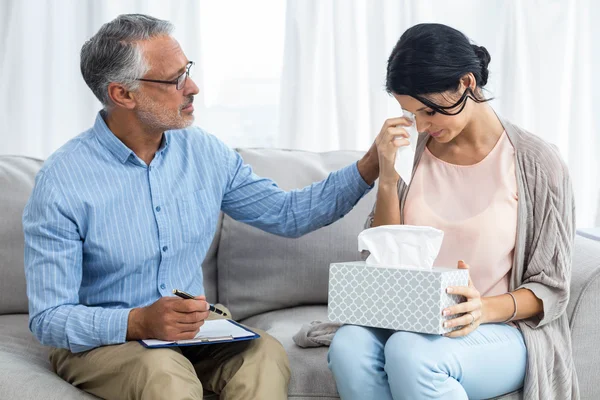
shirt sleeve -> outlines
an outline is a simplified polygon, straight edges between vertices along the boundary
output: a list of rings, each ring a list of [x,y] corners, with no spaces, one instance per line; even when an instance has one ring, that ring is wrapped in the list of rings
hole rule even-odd
[[[78,294],[82,278],[82,240],[69,206],[69,199],[61,195],[51,179],[42,171],[37,177],[34,189],[24,211],[23,220],[25,239],[25,270],[29,303],[29,328],[42,344],[55,347],[68,349],[75,353],[101,346],[125,342],[129,309],[109,309],[98,307],[90,307],[80,304]]]
[[[272,180],[258,177],[249,165],[245,164],[239,154],[231,149],[227,148],[227,159],[228,181],[221,207],[224,212],[235,219],[274,234],[286,237],[298,237],[332,223],[346,215],[372,187],[365,182],[360,174],[356,163],[329,174],[327,178],[304,188],[287,192],[278,187]]]

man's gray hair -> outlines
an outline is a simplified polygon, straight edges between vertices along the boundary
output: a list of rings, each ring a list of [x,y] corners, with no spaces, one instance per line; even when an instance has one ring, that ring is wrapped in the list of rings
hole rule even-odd
[[[170,22],[141,14],[124,14],[103,25],[97,33],[82,46],[80,64],[81,72],[85,81],[95,95],[106,108],[112,104],[108,94],[108,85],[112,82],[121,83],[130,90],[134,90],[138,88],[140,82],[135,79],[143,77],[149,68],[140,48],[137,42],[141,40],[146,40],[156,36],[172,34],[173,26]]]

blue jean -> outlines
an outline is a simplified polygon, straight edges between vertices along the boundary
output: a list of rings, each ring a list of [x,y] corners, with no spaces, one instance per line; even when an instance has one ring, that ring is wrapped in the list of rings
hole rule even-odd
[[[334,376],[341,399],[345,400],[360,399],[394,400],[407,399],[487,399],[517,390],[522,387],[525,374],[527,352],[521,332],[513,326],[502,324],[487,324],[481,326],[469,335],[457,338],[347,325],[341,327],[335,335],[330,347],[328,358],[329,366]]]

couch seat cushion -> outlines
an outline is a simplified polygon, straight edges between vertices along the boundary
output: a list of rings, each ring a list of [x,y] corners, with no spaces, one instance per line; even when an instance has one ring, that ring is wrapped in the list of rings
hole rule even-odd
[[[333,377],[327,365],[327,347],[311,348],[300,348],[293,342],[292,337],[296,334],[303,324],[316,320],[327,321],[327,306],[302,306],[270,312],[251,317],[243,321],[245,325],[264,330],[282,343],[289,357],[292,373],[289,391],[289,398],[306,398],[337,399],[338,395]]]
[[[0,315],[0,399],[45,399],[49,400],[84,399],[98,399],[65,382],[52,371],[48,359],[48,348],[42,345],[33,337],[28,328],[28,316],[24,314]]]

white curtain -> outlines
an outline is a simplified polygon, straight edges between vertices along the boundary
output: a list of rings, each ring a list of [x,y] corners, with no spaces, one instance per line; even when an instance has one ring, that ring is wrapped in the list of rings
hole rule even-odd
[[[494,108],[516,123],[558,145],[570,169],[576,191],[578,226],[600,226],[599,190],[600,113],[596,111],[600,105],[600,23],[600,4],[591,0],[455,0],[287,0],[199,0],[1,0],[0,11],[0,154],[17,154],[45,158],[72,137],[90,127],[100,105],[82,79],[79,69],[80,46],[105,23],[121,13],[145,13],[174,22],[176,35],[188,57],[197,62],[194,78],[202,90],[197,98],[196,123],[214,133],[232,147],[272,146],[319,151],[343,149],[367,149],[386,117],[398,115],[398,106],[384,91],[386,58],[403,31],[418,22],[442,22],[460,29],[478,43],[486,46],[492,55],[489,95],[495,97]]]
[[[387,57],[402,33],[412,25],[423,22],[440,22],[459,29],[478,44],[487,47],[492,57],[487,95],[496,98],[492,103],[497,111],[519,125],[557,145],[569,167],[576,196],[578,227],[600,226],[599,193],[600,113],[596,111],[600,105],[600,81],[596,76],[600,66],[600,30],[595,22],[600,16],[600,6],[592,0],[512,0],[456,0],[329,0],[323,1],[287,0],[286,33],[281,89],[279,146],[317,151],[344,149],[367,149],[386,118],[400,114],[399,106],[385,93],[384,86]]]
[[[178,20],[176,35],[192,60],[198,59],[199,25],[184,16],[190,14],[199,15],[197,2],[191,1],[166,2],[157,0],[149,1],[119,1],[63,0],[47,1],[23,0],[15,1],[9,0],[0,3],[0,27],[3,39],[0,43],[0,132],[3,143],[0,148],[0,154],[21,154],[41,158],[45,158],[68,140],[92,126],[95,115],[101,106],[84,82],[79,69],[79,53],[84,41],[91,37],[104,23],[123,13],[145,13],[172,20]]]
[[[123,13],[143,13],[171,21],[175,26],[174,34],[189,59],[196,62],[193,77],[201,90],[196,99],[196,123],[215,134],[231,146],[272,146],[277,132],[277,117],[285,19],[285,2],[281,0],[232,0],[226,1],[196,0],[0,0],[0,154],[12,154],[46,158],[67,141],[90,127],[101,106],[84,82],[79,69],[80,47],[105,23]]]

